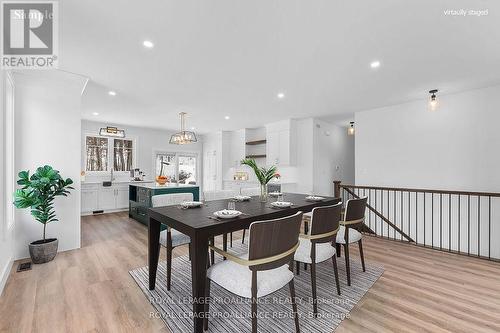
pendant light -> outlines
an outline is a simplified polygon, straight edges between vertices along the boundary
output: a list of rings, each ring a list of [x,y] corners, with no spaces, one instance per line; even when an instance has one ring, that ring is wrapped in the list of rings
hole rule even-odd
[[[180,145],[193,143],[197,142],[197,138],[195,133],[191,131],[186,131],[185,128],[185,118],[186,114],[185,112],[181,112],[179,113],[180,119],[180,132],[173,134],[170,139],[170,144],[178,144]]]
[[[438,101],[436,95],[436,94],[438,91],[437,89],[434,89],[429,91],[430,95],[431,94],[429,101],[429,110],[432,111],[436,111],[438,106]]]
[[[351,136],[353,136],[355,134],[354,121],[352,121],[351,120],[350,125],[348,128],[347,134]]]

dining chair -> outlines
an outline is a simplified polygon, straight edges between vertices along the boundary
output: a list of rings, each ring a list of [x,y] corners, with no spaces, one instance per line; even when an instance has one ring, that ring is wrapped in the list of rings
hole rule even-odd
[[[358,199],[351,199],[347,201],[344,214],[344,218],[340,221],[341,226],[337,235],[337,244],[343,245],[346,264],[347,282],[349,287],[351,284],[349,248],[349,244],[358,243],[363,273],[366,271],[362,243],[362,233],[358,230],[364,222],[367,201],[367,197],[363,197]]]
[[[166,259],[167,281],[167,289],[169,292],[171,285],[171,274],[172,254],[173,248],[190,243],[191,242],[190,237],[174,229],[167,227],[168,228],[160,233],[160,244],[166,248]],[[176,193],[174,194],[164,194],[152,196],[152,206],[155,207],[178,205],[186,201],[193,201],[193,193]],[[189,256],[191,256],[191,251],[189,247]]]
[[[297,263],[297,268],[301,265],[298,263],[306,263],[310,265],[312,293],[313,301],[313,312],[316,317],[318,313],[317,300],[316,269],[316,264],[332,259],[335,281],[338,295],[341,294],[336,257],[336,252],[335,243],[341,217],[342,203],[338,203],[337,205],[325,206],[313,208],[310,221],[311,223],[310,233],[299,234],[300,245],[295,254],[294,259]]]
[[[238,196],[238,191],[234,190],[217,190],[213,191],[204,191],[203,193],[203,197],[205,201],[208,201],[221,200],[234,198],[237,194]],[[223,234],[223,242],[225,245],[224,251],[225,250],[227,249],[227,234]],[[231,232],[229,238],[231,248],[233,244],[233,235]]]
[[[255,187],[257,188],[241,188],[241,195],[250,196],[256,196],[260,195],[260,191],[261,191],[259,187]],[[246,229],[243,229],[242,242],[243,245],[245,240]]]
[[[300,332],[295,295],[293,267],[295,250],[299,247],[299,236],[302,211],[287,217],[263,221],[253,222],[250,226],[249,231],[250,237],[248,253],[243,256],[237,256],[212,246],[213,250],[229,259],[218,263],[209,268],[207,272],[206,293],[206,299],[205,312],[209,314],[210,292],[210,283],[213,282],[230,292],[244,298],[251,299],[252,327],[252,332],[257,333],[257,299],[284,288],[288,283],[289,287],[296,332]],[[204,318],[204,329],[208,330],[208,316]]]

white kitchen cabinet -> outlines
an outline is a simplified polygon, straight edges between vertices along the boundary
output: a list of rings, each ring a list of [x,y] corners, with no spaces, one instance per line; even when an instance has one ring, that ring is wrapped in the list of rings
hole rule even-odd
[[[81,214],[90,214],[96,211],[114,211],[127,209],[129,206],[129,183],[116,183],[111,186],[107,187],[102,186],[102,184],[82,184],[81,206]]]
[[[270,165],[285,166],[296,165],[296,139],[297,134],[295,121],[290,119],[266,125],[266,140],[267,138],[266,146],[267,164]]]
[[[90,213],[97,209],[98,201],[98,191],[97,187],[86,187],[82,185],[81,198],[81,212],[84,213]]]
[[[98,210],[111,210],[116,208],[116,190],[117,189],[112,186],[110,187],[102,187],[99,192],[98,201]]]
[[[126,186],[120,186],[116,188],[116,209],[124,209],[129,207],[129,189],[128,185]]]

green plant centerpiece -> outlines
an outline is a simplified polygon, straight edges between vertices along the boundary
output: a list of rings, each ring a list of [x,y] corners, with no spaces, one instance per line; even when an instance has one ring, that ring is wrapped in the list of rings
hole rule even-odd
[[[252,168],[260,184],[260,202],[266,202],[268,196],[267,189],[267,185],[276,175],[277,167],[274,165],[268,168],[263,167],[259,167],[254,159],[243,159],[241,162],[242,165],[246,165]]]
[[[17,189],[15,193],[14,203],[15,207],[21,209],[30,208],[31,214],[35,220],[43,224],[43,238],[29,244],[30,255],[33,263],[44,263],[53,260],[57,253],[58,241],[56,238],[46,238],[46,230],[47,224],[58,221],[54,207],[54,199],[58,196],[67,196],[72,188],[73,181],[69,178],[63,179],[57,170],[55,170],[50,166],[46,165],[38,168],[30,177],[30,171],[19,171],[17,184],[21,186],[21,189]]]

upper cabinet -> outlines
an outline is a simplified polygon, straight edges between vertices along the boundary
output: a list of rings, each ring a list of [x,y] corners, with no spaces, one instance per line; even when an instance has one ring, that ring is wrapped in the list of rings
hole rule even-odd
[[[267,163],[268,165],[287,166],[292,166],[296,164],[296,148],[297,132],[296,121],[291,119],[286,120],[273,123],[266,125],[266,147]]]

